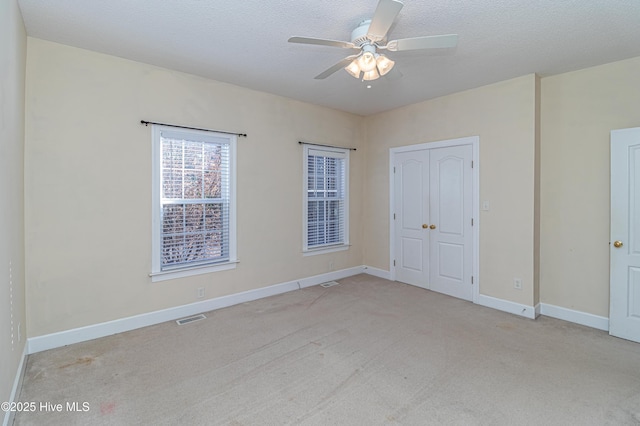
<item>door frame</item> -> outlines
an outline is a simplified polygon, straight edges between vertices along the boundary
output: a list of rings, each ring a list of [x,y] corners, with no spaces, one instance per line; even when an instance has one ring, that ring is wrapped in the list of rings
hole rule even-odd
[[[472,215],[474,222],[472,237],[473,261],[473,272],[472,303],[478,303],[480,283],[479,264],[479,250],[480,220],[479,209],[480,205],[479,196],[479,172],[480,168],[479,155],[479,136],[470,136],[461,138],[437,141],[391,148],[389,150],[389,248],[390,280],[396,281],[396,267],[394,266],[395,252],[395,225],[393,220],[395,195],[394,188],[394,175],[393,170],[396,154],[406,152],[463,145],[471,145],[473,166],[472,173]]]

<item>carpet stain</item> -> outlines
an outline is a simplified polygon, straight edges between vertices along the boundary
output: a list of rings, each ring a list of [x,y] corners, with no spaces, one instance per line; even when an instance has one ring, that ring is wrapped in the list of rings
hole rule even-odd
[[[57,368],[62,369],[67,368],[72,366],[81,365],[90,365],[96,359],[92,357],[82,357],[71,363],[66,364],[59,367]]]
[[[100,411],[102,415],[105,415],[113,413],[116,405],[115,402],[108,402],[106,403],[102,403],[100,406]]]
[[[497,327],[504,330],[510,330],[514,329],[514,326],[511,324],[505,323],[501,323],[503,324],[497,324],[496,327]]]

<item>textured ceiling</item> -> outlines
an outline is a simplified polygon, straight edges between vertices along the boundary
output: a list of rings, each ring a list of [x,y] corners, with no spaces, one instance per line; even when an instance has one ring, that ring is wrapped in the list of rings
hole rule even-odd
[[[368,115],[471,88],[531,73],[546,76],[633,57],[640,56],[640,0],[431,0],[427,1],[407,0],[390,31],[390,39],[457,33],[459,40],[457,48],[430,52],[421,51],[387,52],[403,76],[394,80],[384,78],[374,81],[371,89],[341,70],[324,80],[314,80],[315,76],[354,51],[339,48],[288,43],[287,38],[295,35],[348,41],[352,30],[364,19],[372,18],[377,0],[102,0],[19,0],[28,35],[65,44],[190,73],[225,82],[362,115]]]

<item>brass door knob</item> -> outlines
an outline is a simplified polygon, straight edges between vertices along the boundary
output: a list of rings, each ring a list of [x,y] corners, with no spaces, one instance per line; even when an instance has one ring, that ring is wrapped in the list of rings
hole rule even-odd
[[[623,246],[623,242],[618,240],[613,243],[614,247],[619,248]]]
[[[422,228],[425,229],[427,229],[429,226],[426,224],[422,224]]]
[[[432,225],[434,224],[430,225],[430,229],[436,229],[436,225]]]

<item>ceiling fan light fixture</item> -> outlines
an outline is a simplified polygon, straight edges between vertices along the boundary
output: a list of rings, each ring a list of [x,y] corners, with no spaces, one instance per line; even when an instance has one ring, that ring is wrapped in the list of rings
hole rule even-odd
[[[376,69],[376,59],[374,53],[366,51],[358,58],[358,64],[361,70],[366,73]]]
[[[394,67],[395,63],[395,62],[385,56],[385,55],[379,54],[376,60],[378,70],[381,76],[383,76],[387,74]]]
[[[373,69],[364,73],[363,80],[368,81],[375,80],[379,78],[380,76],[377,71],[376,68]]]
[[[351,32],[351,41],[344,41],[316,38],[295,36],[289,38],[288,42],[316,45],[321,45],[356,50],[360,50],[357,54],[349,55],[314,78],[319,80],[326,78],[342,68],[355,78],[360,79],[364,72],[364,80],[374,80],[389,73],[394,66],[394,62],[383,55],[378,54],[378,50],[386,50],[390,52],[432,49],[443,49],[455,47],[458,41],[458,34],[449,34],[417,37],[388,40],[388,34],[403,6],[403,0],[379,0],[372,18],[364,20]],[[398,79],[402,74],[398,71],[395,74]]]
[[[361,70],[359,65],[358,64],[358,60],[357,58],[351,62],[345,69],[347,72],[355,78],[359,79],[360,78]]]

